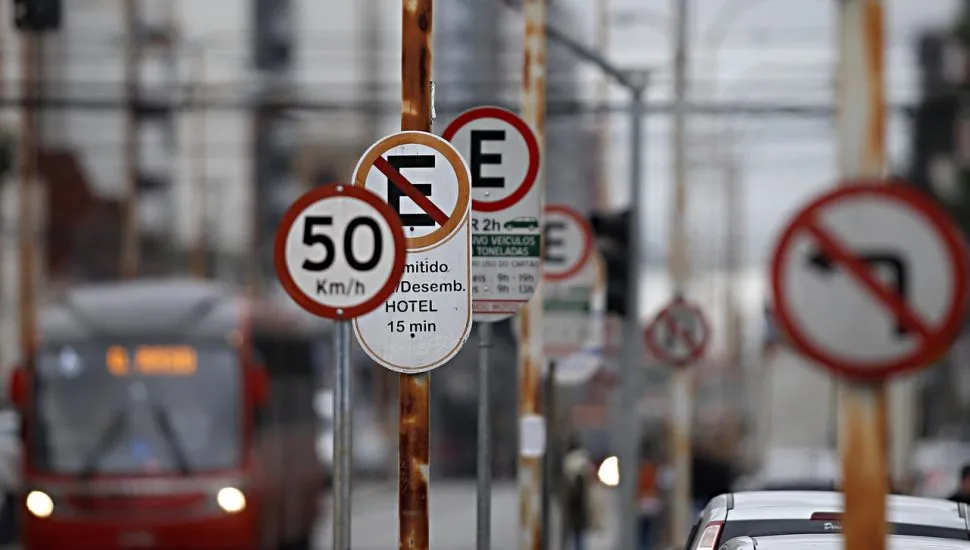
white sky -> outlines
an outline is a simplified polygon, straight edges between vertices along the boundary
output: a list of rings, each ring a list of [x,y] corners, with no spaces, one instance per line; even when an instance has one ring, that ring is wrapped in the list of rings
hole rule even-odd
[[[709,98],[715,83],[719,98],[727,101],[828,103],[832,100],[835,0],[693,0],[693,97]],[[774,117],[753,119],[736,119],[735,126],[742,136],[735,142],[743,159],[742,170],[747,189],[744,210],[749,220],[745,226],[747,257],[756,262],[763,257],[783,219],[800,201],[835,181],[833,132],[829,121]],[[640,0],[610,0],[612,19],[610,57],[623,67],[648,67],[653,70],[655,86],[650,97],[656,101],[669,99],[672,86],[670,38],[663,25],[675,2],[644,2]],[[889,49],[887,56],[889,101],[910,102],[918,97],[914,42],[921,30],[938,26],[952,16],[958,4],[956,0],[885,0]],[[652,117],[648,124],[647,184],[648,240],[656,247],[664,248],[670,201],[669,125],[665,117]],[[717,174],[709,170],[698,170],[689,180],[693,188],[691,209],[694,256],[717,254],[719,245],[711,242],[710,236],[724,232],[723,198],[716,192]],[[616,203],[626,202],[626,125],[619,116],[611,127],[614,142],[611,175]],[[890,161],[892,167],[908,166],[908,129],[900,116],[890,120]],[[595,0],[568,0],[583,14],[595,14]],[[581,17],[589,43],[595,39],[595,16]],[[624,99],[622,89],[612,92],[615,101]],[[594,82],[596,72],[590,69],[585,77]],[[711,45],[719,35],[721,47]]]

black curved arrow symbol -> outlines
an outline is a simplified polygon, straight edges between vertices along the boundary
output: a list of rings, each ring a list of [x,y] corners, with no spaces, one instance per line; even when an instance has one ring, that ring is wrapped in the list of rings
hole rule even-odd
[[[884,265],[892,269],[894,281],[894,290],[901,300],[906,301],[908,289],[908,270],[899,254],[890,252],[871,252],[857,255],[858,260],[870,266]],[[822,251],[818,250],[809,255],[808,262],[810,266],[826,274],[833,272],[837,266],[835,262]],[[898,319],[895,331],[898,336],[904,336],[910,332]]]

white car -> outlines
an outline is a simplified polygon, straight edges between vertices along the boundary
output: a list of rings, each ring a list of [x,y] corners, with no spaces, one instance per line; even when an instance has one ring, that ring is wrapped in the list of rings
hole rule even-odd
[[[843,493],[819,491],[754,491],[724,494],[712,499],[701,513],[690,533],[685,548],[689,550],[714,550],[720,548],[721,543],[739,537],[767,537],[785,535],[803,535],[841,533],[843,506]],[[970,522],[967,505],[939,499],[892,495],[886,498],[889,533],[906,536],[923,536],[942,539],[970,540]]]
[[[719,550],[843,550],[843,536],[836,534],[817,534],[815,535],[789,535],[754,537],[738,537],[730,540],[721,545]],[[970,541],[965,540],[943,539],[928,537],[891,535],[887,539],[887,550],[970,550]]]

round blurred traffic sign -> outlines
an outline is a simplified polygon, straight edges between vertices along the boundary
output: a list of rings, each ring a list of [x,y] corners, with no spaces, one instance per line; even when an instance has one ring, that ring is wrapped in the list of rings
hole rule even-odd
[[[879,379],[931,365],[949,346],[961,330],[966,309],[968,267],[966,246],[959,230],[941,207],[914,188],[903,185],[877,185],[881,181],[859,181],[817,197],[798,212],[781,234],[771,262],[771,291],[779,324],[795,349],[843,377],[855,379]]]
[[[580,274],[590,261],[594,248],[593,232],[585,217],[573,209],[563,205],[548,205],[545,209],[544,229],[545,255],[543,265],[543,276],[545,280],[555,282],[567,281]]]
[[[375,309],[390,296],[404,272],[406,253],[404,235],[397,215],[377,196],[363,189],[341,184],[334,184],[312,189],[295,201],[285,213],[275,236],[274,259],[277,274],[283,288],[294,301],[309,312],[329,319],[351,319]]]
[[[657,359],[671,365],[680,367],[691,365],[700,359],[706,351],[710,337],[709,327],[701,308],[678,296],[660,311],[646,328],[644,335],[646,347]]]

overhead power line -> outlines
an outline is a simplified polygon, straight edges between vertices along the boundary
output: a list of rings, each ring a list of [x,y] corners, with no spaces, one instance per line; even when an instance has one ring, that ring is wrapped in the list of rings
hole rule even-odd
[[[175,101],[162,104],[153,101],[152,108],[164,107],[186,112],[202,109],[209,111],[248,111],[261,110],[297,113],[302,112],[322,112],[360,114],[379,114],[399,112],[400,104],[396,102],[303,100],[240,100],[226,99],[202,101]],[[690,114],[710,116],[761,116],[807,118],[829,118],[835,115],[835,106],[829,103],[794,103],[774,101],[757,101],[729,102],[698,102],[688,105]],[[121,98],[90,98],[49,96],[34,100],[11,97],[0,97],[0,107],[15,107],[30,106],[45,110],[66,110],[111,111],[129,109],[129,102]],[[550,100],[547,106],[548,116],[571,116],[602,113],[628,112],[629,104],[617,102],[590,102],[575,100]],[[436,109],[447,112],[461,111],[486,103],[517,111],[517,104],[478,100],[436,103]],[[646,102],[646,114],[651,115],[667,115],[673,112],[673,101]],[[914,114],[917,107],[909,103],[898,103],[887,107],[892,111],[909,116]]]

